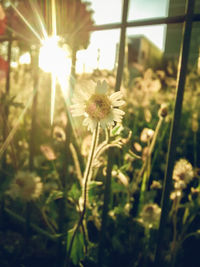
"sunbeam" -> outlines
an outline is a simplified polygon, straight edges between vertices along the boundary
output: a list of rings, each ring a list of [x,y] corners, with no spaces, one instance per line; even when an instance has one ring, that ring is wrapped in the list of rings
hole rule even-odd
[[[51,74],[51,110],[50,119],[51,125],[53,124],[55,104],[56,88],[57,83],[59,83],[65,103],[68,107],[69,95],[70,79],[71,67],[71,55],[67,45],[60,46],[60,38],[57,34],[56,9],[56,4],[55,0],[51,0],[51,12],[52,34],[53,35],[49,36],[41,15],[40,9],[36,4],[29,0],[28,1],[36,19],[37,19],[37,24],[39,27],[34,28],[32,22],[27,20],[20,9],[10,2],[11,6],[18,16],[33,34],[39,40],[38,44],[40,45],[39,62],[39,66],[42,70]],[[13,138],[19,126],[20,122],[27,111],[31,104],[36,91],[35,90],[28,100],[25,107],[19,116],[14,126],[11,130],[3,144],[0,149],[0,157],[1,157],[9,145]],[[25,40],[30,41],[26,35],[21,34],[17,31],[15,27],[13,28],[7,25],[8,30],[13,32],[21,39]],[[26,54],[26,58],[21,57],[21,61],[20,64],[23,64],[24,60],[28,58]],[[39,32],[37,31],[39,28]]]
[[[66,99],[67,95],[68,85],[69,75],[70,77],[71,64],[70,55],[67,49],[68,48],[61,48],[59,45],[59,37],[57,36],[52,36],[43,41],[43,45],[40,49],[39,60],[39,67],[46,72],[47,72],[51,73],[52,77],[51,94],[52,94],[51,99],[51,114],[50,116],[51,120],[51,124],[53,124],[53,118],[55,103],[54,105],[55,100],[56,88],[56,80],[58,80],[62,90],[64,98]]]
[[[51,121],[51,125],[53,125],[54,114],[55,104],[56,87],[56,73],[54,72],[51,73],[52,78],[51,95],[51,116],[50,114]],[[56,37],[57,36],[56,19],[56,11],[55,0],[52,0],[52,25],[53,37]]]
[[[56,23],[57,25],[56,20],[56,9],[55,0],[52,0],[52,24],[53,34],[52,32],[53,36],[56,36],[57,34],[57,28]]]
[[[68,78],[70,74],[71,65],[71,61],[69,59],[69,52],[59,46],[60,39],[57,35],[57,29],[56,6],[56,0],[51,0],[51,16],[52,34],[50,37],[48,34],[41,16],[39,11],[39,7],[35,5],[37,4],[29,0],[30,7],[34,13],[34,15],[37,19],[38,24],[41,30],[41,34],[43,35],[43,39],[40,35],[27,19],[23,15],[20,11],[14,4],[10,3],[10,4],[20,18],[28,27],[31,31],[37,38],[41,46],[40,48],[39,61],[39,67],[46,72],[50,72],[52,77],[51,92],[51,112],[50,117],[51,125],[53,124],[53,120],[55,104],[56,86],[56,82],[58,81],[60,85],[64,97],[66,102],[68,86]]]
[[[41,37],[39,35],[32,26],[27,20],[15,6],[15,5],[10,2],[9,2],[12,7],[16,12],[18,15],[22,20],[28,27],[30,29],[40,42],[41,44],[42,40]]]
[[[43,22],[38,10],[39,10],[38,6],[37,5],[37,9],[35,5],[36,5],[36,1],[33,5],[33,2],[30,0],[29,1],[30,5],[36,16],[39,23],[40,27],[42,31],[42,33],[44,37],[44,39],[48,38],[48,35],[46,30],[44,26],[44,22]]]

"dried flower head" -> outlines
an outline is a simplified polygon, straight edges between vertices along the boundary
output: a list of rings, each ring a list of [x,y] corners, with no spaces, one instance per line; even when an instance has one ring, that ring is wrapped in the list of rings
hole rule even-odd
[[[98,122],[102,128],[110,127],[110,126],[114,125],[114,122],[121,122],[122,118],[125,112],[117,108],[121,106],[125,103],[122,99],[122,92],[116,92],[109,96],[107,94],[107,84],[105,80],[101,83],[99,80],[94,90],[88,91],[86,92],[80,91],[76,94],[73,99],[74,104],[71,106],[72,116],[85,116],[85,119],[83,121],[83,125],[87,126],[89,130],[93,131],[96,127]]]
[[[36,174],[34,173],[22,171],[19,171],[16,176],[10,187],[10,189],[8,192],[9,195],[13,198],[18,198],[18,197],[26,201],[34,200],[38,198],[41,195],[43,187],[43,183],[41,181],[40,177],[36,176]]]
[[[175,182],[175,188],[177,189],[181,189],[185,188],[188,183],[193,179],[194,175],[193,168],[190,162],[189,162],[185,159],[180,159],[180,160],[176,162],[173,172],[173,179]]]
[[[152,227],[156,227],[158,225],[160,217],[161,212],[161,208],[156,204],[150,203],[151,204],[146,204],[143,208],[141,213],[140,216],[143,223],[150,228]]]
[[[57,141],[61,142],[65,141],[66,137],[65,132],[62,127],[58,126],[55,126],[53,130],[53,136]]]
[[[162,103],[164,104],[161,104],[161,106],[158,112],[159,117],[165,118],[168,114],[168,105],[166,103]]]

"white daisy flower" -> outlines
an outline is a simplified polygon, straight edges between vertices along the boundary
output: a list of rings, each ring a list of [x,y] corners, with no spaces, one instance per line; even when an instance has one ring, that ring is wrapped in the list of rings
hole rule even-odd
[[[173,180],[175,180],[175,187],[176,189],[181,188],[179,189],[184,188],[186,187],[188,183],[190,183],[194,176],[193,168],[190,162],[185,159],[181,159],[177,161],[174,167],[173,174]]]
[[[73,103],[74,103],[71,107],[71,111],[73,116],[85,116],[85,119],[83,121],[83,125],[87,126],[89,130],[93,131],[96,127],[98,122],[102,128],[110,127],[110,126],[114,125],[114,122],[121,122],[122,118],[125,113],[117,107],[121,106],[126,102],[122,100],[122,94],[120,91],[116,92],[109,96],[106,94],[108,87],[105,80],[101,83],[99,80],[94,90],[85,92],[81,91],[76,94],[73,99]]]
[[[13,198],[18,198],[18,197],[26,201],[34,200],[38,198],[42,193],[43,188],[43,184],[40,177],[39,177],[35,175],[37,174],[26,171],[19,171],[16,176],[11,185],[9,190],[6,192]]]

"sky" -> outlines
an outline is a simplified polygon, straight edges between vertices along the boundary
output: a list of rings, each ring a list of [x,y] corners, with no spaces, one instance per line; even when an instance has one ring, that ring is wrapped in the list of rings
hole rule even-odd
[[[90,45],[86,50],[82,50],[78,52],[77,57],[77,72],[83,72],[81,71],[91,72],[94,68],[107,69],[112,69],[114,65],[115,59],[116,45],[119,41],[120,35],[120,30],[105,30],[91,33]],[[163,17],[167,16],[168,10],[168,0],[129,0],[129,6],[128,21],[130,21],[147,18],[159,17]],[[89,0],[91,7],[94,11],[93,18],[97,25],[113,23],[121,21],[123,0]],[[157,25],[155,26],[127,28],[127,36],[140,34],[144,35],[152,42],[158,47],[162,50],[164,50],[165,41],[165,37],[166,25]]]

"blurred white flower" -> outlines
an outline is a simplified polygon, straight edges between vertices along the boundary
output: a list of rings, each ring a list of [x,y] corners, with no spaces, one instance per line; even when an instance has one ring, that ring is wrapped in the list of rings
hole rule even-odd
[[[172,192],[171,191],[170,198],[172,200],[178,200],[176,199],[181,198],[182,194],[181,190],[176,190]]]
[[[151,185],[150,188],[153,189],[161,189],[162,187],[161,183],[159,181],[153,180]]]
[[[125,113],[117,107],[121,106],[125,103],[122,99],[122,94],[120,91],[116,92],[109,96],[106,94],[108,87],[105,80],[101,83],[99,80],[95,88],[89,91],[80,91],[76,93],[73,99],[73,103],[74,103],[71,107],[71,111],[73,116],[85,116],[85,119],[83,121],[83,125],[87,126],[89,130],[93,131],[96,127],[98,122],[102,128],[110,127],[110,126],[114,125],[114,122],[121,122],[122,118]]]
[[[34,173],[22,171],[19,171],[16,176],[10,187],[9,191],[7,193],[13,198],[18,198],[18,197],[26,201],[28,201],[36,199],[41,195],[43,187],[43,183],[41,181],[40,177],[36,176],[36,174]]]
[[[143,142],[147,142],[152,139],[152,138],[154,134],[154,130],[148,128],[144,128],[141,133],[140,138],[141,141]]]
[[[140,215],[141,220],[143,223],[145,225],[150,228],[153,227],[157,227],[159,222],[161,212],[161,208],[156,204],[151,203],[147,204],[143,207],[143,208]]]
[[[193,168],[190,162],[189,162],[185,159],[180,159],[180,160],[176,162],[173,172],[173,180],[175,180],[175,188],[177,189],[181,189],[185,188],[188,183],[193,179],[194,175]]]

